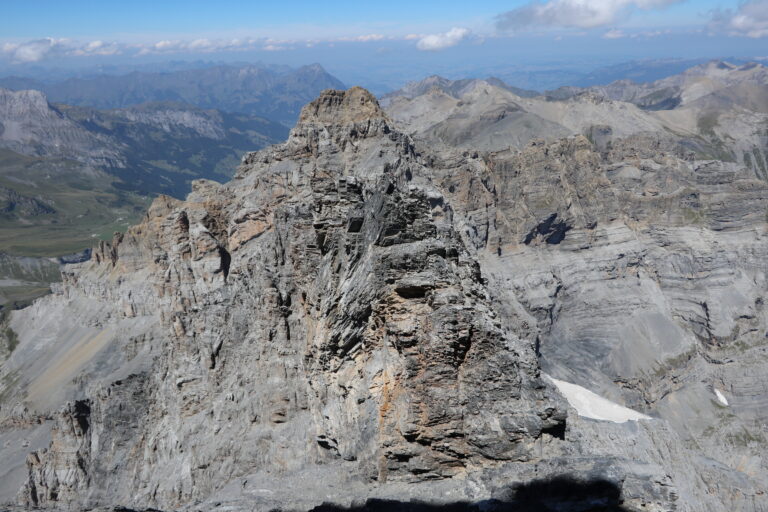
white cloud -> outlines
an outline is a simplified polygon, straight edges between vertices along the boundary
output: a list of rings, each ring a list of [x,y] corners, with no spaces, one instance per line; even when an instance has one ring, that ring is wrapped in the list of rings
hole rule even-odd
[[[401,38],[378,33],[310,39],[277,39],[264,37],[216,38],[203,38],[184,40],[167,39],[138,43],[112,42],[100,40],[87,41],[47,38],[22,42],[0,42],[0,56],[17,63],[38,62],[47,59],[67,57],[109,56],[118,55],[140,56],[178,53],[201,54],[224,52],[253,51],[273,51],[290,50],[298,46],[310,47],[322,43],[330,45],[337,43],[368,43],[395,40],[417,40],[418,48],[424,50],[438,50],[456,45],[471,34],[466,28],[454,28],[445,33],[429,35],[410,34]]]
[[[120,54],[126,49],[125,45],[98,40],[87,42],[77,42],[66,39],[45,38],[19,43],[4,43],[0,49],[0,53],[9,57],[13,62],[22,63],[38,62],[46,59],[67,56],[107,56]]]
[[[381,34],[366,34],[368,35],[357,36],[356,40],[361,42],[380,41],[385,39],[385,36]]]
[[[336,38],[335,41],[348,42],[368,42],[381,41],[387,38],[385,35],[379,34],[368,34],[364,35],[350,37],[344,37]]]
[[[381,34],[366,34],[357,36],[310,40],[288,40],[268,38],[216,39],[198,39],[190,41],[180,40],[165,40],[139,46],[138,55],[173,53],[211,53],[229,51],[247,51],[251,50],[278,51],[291,49],[295,45],[301,44],[310,47],[320,42],[371,42],[384,40],[388,38]]]
[[[423,36],[417,43],[417,48],[421,50],[430,51],[435,51],[440,50],[457,45],[459,43],[468,37],[470,33],[469,29],[463,28],[455,27],[447,32],[439,34],[434,34]]]
[[[123,53],[124,47],[116,43],[108,43],[100,40],[96,40],[74,48],[70,49],[68,53],[69,55],[82,56],[94,55],[105,56],[117,55]]]
[[[590,28],[612,25],[629,17],[634,9],[651,10],[665,7],[683,0],[550,0],[543,2],[533,1],[523,6],[501,14],[497,18],[497,27],[502,30],[517,30],[535,26]]]
[[[612,29],[605,33],[602,37],[606,39],[617,39],[626,37],[626,35],[623,31],[616,29]]]
[[[724,31],[732,35],[737,35],[755,38],[768,37],[768,0],[753,0],[741,3],[736,11],[731,9],[714,11],[710,27],[715,30]]]
[[[13,61],[23,63],[36,62],[40,61],[49,56],[58,54],[65,53],[67,40],[63,39],[44,38],[44,39],[33,40],[22,43],[7,43],[3,45],[2,52],[10,57]]]
[[[239,51],[259,49],[264,44],[271,45],[273,41],[262,39],[216,39],[212,40],[205,38],[190,41],[178,40],[162,40],[152,44],[139,45],[138,55],[188,52],[193,53],[209,53],[227,51]]]

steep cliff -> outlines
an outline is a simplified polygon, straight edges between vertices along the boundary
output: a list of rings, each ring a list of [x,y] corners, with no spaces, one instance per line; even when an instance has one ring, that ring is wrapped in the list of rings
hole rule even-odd
[[[765,223],[768,187],[744,169],[722,163],[689,161],[642,137],[600,151],[582,136],[486,157],[423,144],[397,131],[369,92],[357,88],[325,92],[306,107],[286,143],[247,156],[230,184],[197,181],[185,202],[161,196],[140,224],[95,249],[92,261],[69,269],[56,293],[13,315],[10,325],[21,342],[2,368],[0,424],[6,475],[0,495],[25,507],[125,507],[202,510],[307,510],[320,505],[361,506],[375,497],[393,506],[412,499],[486,509],[564,507],[575,510],[764,510],[764,432],[751,428],[748,440],[717,445],[716,435],[735,435],[763,420],[761,404],[767,392],[742,372],[750,364],[764,374]],[[575,383],[653,417],[620,422],[595,420],[559,393],[541,365],[556,378]],[[729,409],[718,409],[716,390],[729,396]]]

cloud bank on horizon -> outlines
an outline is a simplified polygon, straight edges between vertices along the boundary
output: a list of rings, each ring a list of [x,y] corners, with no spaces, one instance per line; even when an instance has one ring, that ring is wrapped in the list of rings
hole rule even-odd
[[[468,28],[454,27],[446,32],[434,34],[410,34],[403,37],[390,37],[379,34],[367,34],[356,36],[348,36],[319,40],[277,40],[269,38],[250,38],[216,39],[200,38],[192,40],[162,40],[152,43],[132,43],[106,42],[99,40],[85,42],[62,38],[58,39],[50,37],[23,42],[5,43],[0,46],[0,55],[4,55],[16,63],[31,63],[53,58],[80,56],[132,55],[138,57],[149,55],[181,53],[198,53],[202,54],[224,52],[249,51],[276,51],[287,50],[298,45],[309,46],[321,43],[366,43],[397,40],[416,41],[416,48],[423,51],[438,51],[458,45],[472,35]]]
[[[617,25],[627,20],[637,11],[650,11],[664,9],[673,5],[689,2],[689,0],[552,0],[540,1],[534,0],[522,6],[498,15],[496,19],[496,27],[501,31],[518,31],[533,28],[567,28],[590,29]],[[736,9],[714,9],[709,12],[711,19],[708,27],[711,33],[724,33],[728,35],[755,38],[768,37],[768,0],[747,0],[739,3]],[[614,28],[603,36],[607,39],[623,37],[623,32]]]
[[[736,10],[730,9],[714,11],[710,28],[716,31],[724,31],[732,35],[743,35],[753,38],[757,38],[768,37],[768,0],[753,0],[741,3]]]
[[[18,43],[6,43],[0,46],[0,53],[11,59],[14,63],[31,63],[53,58],[79,56],[97,56],[130,55],[138,57],[149,55],[184,53],[196,53],[205,54],[212,53],[256,50],[267,51],[278,51],[288,49],[290,44],[300,43],[296,41],[286,41],[267,38],[256,38],[214,39],[202,38],[190,40],[162,40],[152,43],[137,44],[113,42],[106,42],[99,40],[84,42],[64,38],[58,39],[49,37]],[[342,37],[326,42],[368,42],[385,40],[385,36],[378,34],[369,34],[353,37]],[[312,44],[314,41],[302,41],[301,44]]]
[[[621,26],[637,13],[661,11],[677,4],[693,5],[693,0],[530,0],[516,8],[488,18],[484,30],[455,25],[444,32],[433,31],[429,33],[400,35],[375,32],[352,36],[310,38],[276,39],[264,37],[164,39],[141,43],[98,39],[82,41],[73,39],[51,37],[20,41],[0,42],[0,58],[15,63],[31,63],[66,57],[109,56],[117,55],[138,57],[162,54],[203,54],[245,51],[280,51],[323,44],[350,43],[382,43],[397,41],[405,42],[424,52],[442,51],[473,40],[480,41],[487,36],[514,36],[527,30],[594,31],[602,28],[600,36],[606,39],[616,39],[628,37],[653,37],[669,34],[670,30],[655,30],[633,31]],[[768,0],[747,0],[737,3],[733,0],[728,0],[732,7],[711,9],[700,29],[716,35],[755,38],[768,37]]]
[[[419,39],[417,43],[417,48],[426,51],[437,51],[457,45],[468,37],[470,33],[469,29],[457,27],[455,27],[444,33],[427,35]]]
[[[615,24],[629,17],[634,10],[651,10],[667,7],[685,0],[550,0],[546,2],[533,1],[523,6],[501,14],[497,18],[497,27],[501,30],[517,30],[534,27],[557,27],[589,29]]]

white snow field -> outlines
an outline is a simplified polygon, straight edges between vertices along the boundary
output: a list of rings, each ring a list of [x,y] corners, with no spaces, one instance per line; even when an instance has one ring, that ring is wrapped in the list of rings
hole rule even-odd
[[[552,381],[560,392],[577,412],[580,416],[596,420],[609,421],[616,423],[623,423],[627,421],[647,420],[652,419],[651,417],[620,405],[596,394],[581,386],[553,378],[547,375],[545,376]]]
[[[728,401],[724,395],[719,389],[715,388],[714,387],[714,391],[717,398],[720,403],[725,406],[729,406],[729,402]]]

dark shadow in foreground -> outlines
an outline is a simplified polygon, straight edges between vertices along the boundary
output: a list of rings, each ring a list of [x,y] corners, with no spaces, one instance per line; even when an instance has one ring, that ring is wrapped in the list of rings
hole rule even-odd
[[[621,505],[620,488],[614,483],[603,479],[582,481],[565,477],[557,477],[552,479],[540,480],[512,485],[495,499],[476,502],[458,502],[443,504],[432,504],[424,502],[374,499],[368,500],[365,504],[348,508],[332,504],[324,504],[315,508],[311,512],[502,512],[629,512]]]

